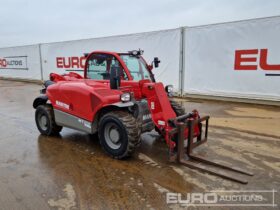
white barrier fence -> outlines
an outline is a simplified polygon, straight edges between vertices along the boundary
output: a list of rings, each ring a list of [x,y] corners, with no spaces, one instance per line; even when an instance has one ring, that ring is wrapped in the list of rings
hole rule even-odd
[[[176,29],[101,38],[53,43],[7,48],[0,48],[0,77],[40,80],[47,80],[51,72],[64,73],[72,71],[82,74],[84,62],[83,54],[96,50],[123,52],[140,48],[144,50],[144,57],[149,63],[155,56],[161,59],[160,67],[153,72],[157,81],[162,81],[165,85],[172,84],[180,95],[189,94],[232,97],[236,98],[257,99],[276,101],[280,101],[280,43],[277,39],[280,35],[280,17],[267,18],[195,27],[188,27]]]
[[[177,91],[179,88],[178,84],[179,78],[179,65],[180,33],[180,29],[176,29],[174,30],[169,30],[136,34],[92,39],[67,42],[44,44],[42,45],[43,69],[43,78],[46,80],[51,72],[64,73],[68,71],[75,71],[82,74],[83,56],[84,53],[88,53],[94,50],[122,52],[127,52],[127,51],[140,48],[144,50],[144,58],[150,63],[156,56],[160,58],[161,64],[159,68],[154,70],[154,73],[158,81],[161,81],[166,84],[174,84]]]
[[[31,45],[29,46],[16,47],[4,48],[0,48],[0,77],[16,78],[20,79],[24,79],[41,80],[42,78],[41,70],[40,57],[39,45]]]
[[[271,18],[237,22],[197,27],[187,28],[185,34],[185,67],[184,92],[190,94],[200,94],[216,96],[224,96],[242,98],[273,100],[280,100],[280,43],[278,40],[280,36],[280,17]]]

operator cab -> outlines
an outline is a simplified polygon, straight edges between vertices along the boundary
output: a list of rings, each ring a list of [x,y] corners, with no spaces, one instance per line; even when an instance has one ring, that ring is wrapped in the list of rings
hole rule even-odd
[[[87,78],[95,80],[106,80],[110,79],[110,74],[112,66],[113,67],[120,67],[120,64],[118,60],[112,55],[108,54],[95,53],[91,55],[92,56],[88,59],[87,66]],[[124,71],[122,71],[122,75],[123,79],[127,79],[127,77]]]
[[[135,81],[146,80],[155,81],[151,70],[153,65],[148,65],[142,57],[143,52],[142,50],[134,51],[130,51],[127,53],[122,53],[100,52],[94,52],[90,54],[86,64],[85,78],[96,80],[110,80],[111,76],[112,69],[118,68],[119,75],[121,80],[131,80]],[[155,62],[156,57],[154,60],[155,67],[157,67],[159,62]]]

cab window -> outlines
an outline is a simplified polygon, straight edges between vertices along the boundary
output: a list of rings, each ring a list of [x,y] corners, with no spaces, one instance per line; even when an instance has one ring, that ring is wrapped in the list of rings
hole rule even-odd
[[[111,68],[115,66],[120,67],[121,67],[120,63],[119,62],[114,56],[105,54],[93,54],[88,61],[87,72],[87,78],[95,80],[109,80],[110,78],[110,74]],[[122,70],[122,79],[127,79],[127,77],[123,69]]]
[[[131,76],[132,76],[134,81],[138,81],[146,79],[148,79],[152,81],[152,79],[148,69],[143,60],[141,57],[132,56],[127,54],[122,54],[120,55],[130,72]]]

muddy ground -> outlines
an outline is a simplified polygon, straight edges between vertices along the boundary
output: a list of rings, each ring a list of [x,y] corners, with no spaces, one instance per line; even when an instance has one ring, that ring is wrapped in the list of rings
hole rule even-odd
[[[168,162],[168,150],[163,140],[154,132],[142,135],[142,144],[132,158],[124,161],[114,160],[104,154],[96,139],[87,134],[64,128],[60,137],[46,137],[39,134],[34,121],[33,99],[38,95],[40,85],[0,80],[0,209],[121,209],[187,209],[179,204],[166,204],[166,192],[182,193],[183,197],[189,193],[203,193],[212,191],[237,190],[280,190],[280,107],[223,102],[192,100],[180,100],[187,110],[198,109],[203,114],[209,114],[211,118],[208,144],[197,149],[198,153],[211,159],[234,165],[252,171],[255,175],[251,177],[243,176],[249,180],[248,185],[243,185]],[[273,207],[217,207],[189,206],[188,209],[273,209]],[[279,209],[279,192],[275,196],[275,201],[278,205],[274,209]],[[269,194],[267,202],[272,198]]]

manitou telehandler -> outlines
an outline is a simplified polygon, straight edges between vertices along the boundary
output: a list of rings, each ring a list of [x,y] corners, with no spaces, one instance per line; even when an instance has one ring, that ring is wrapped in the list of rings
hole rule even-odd
[[[197,169],[242,183],[247,183],[247,181],[237,177],[205,167],[195,161],[207,163],[213,166],[249,175],[253,175],[249,172],[246,172],[240,169],[227,166],[203,158],[192,153],[192,150],[199,145],[207,141],[209,116],[201,117],[196,110],[186,114],[183,108],[171,98],[172,94],[172,86],[168,85],[165,88],[161,82],[156,82],[152,71],[153,67],[159,67],[160,60],[156,57],[149,66],[142,56],[143,50],[134,50],[127,53],[122,53],[99,51],[95,51],[89,54],[85,54],[86,59],[83,77],[76,73],[72,72],[61,75],[54,73],[50,73],[50,80],[44,83],[44,89],[40,91],[42,94],[34,100],[33,106],[36,110],[35,117],[36,123],[39,130],[43,135],[56,135],[61,131],[63,126],[86,132],[90,134],[98,133],[100,143],[105,152],[114,158],[121,159],[131,155],[140,142],[140,134],[151,131],[154,129],[163,136],[168,146],[170,153],[170,159],[177,160],[181,163],[189,167]]]

